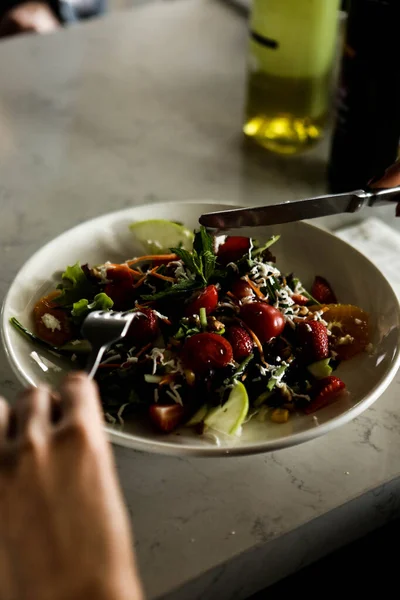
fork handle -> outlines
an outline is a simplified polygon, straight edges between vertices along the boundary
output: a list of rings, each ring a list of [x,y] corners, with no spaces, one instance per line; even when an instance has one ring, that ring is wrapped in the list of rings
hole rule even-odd
[[[88,373],[88,377],[92,380],[100,364],[104,354],[108,347],[108,345],[104,345],[93,349],[89,357],[85,368],[85,372]]]

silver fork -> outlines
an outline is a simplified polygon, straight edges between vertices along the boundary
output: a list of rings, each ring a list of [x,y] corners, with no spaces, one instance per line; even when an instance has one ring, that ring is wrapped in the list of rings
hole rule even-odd
[[[87,316],[82,327],[82,336],[91,343],[92,349],[85,369],[91,379],[93,378],[105,352],[109,349],[112,344],[124,338],[128,332],[130,326],[137,313],[131,312],[95,311]]]

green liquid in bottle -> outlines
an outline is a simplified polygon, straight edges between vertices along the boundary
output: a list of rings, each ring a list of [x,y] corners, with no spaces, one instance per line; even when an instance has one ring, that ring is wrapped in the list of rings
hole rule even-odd
[[[309,147],[322,137],[327,121],[330,101],[332,67],[335,54],[338,19],[339,0],[254,0],[250,29],[250,54],[245,124],[243,128],[244,134],[267,149],[284,154],[293,154]]]

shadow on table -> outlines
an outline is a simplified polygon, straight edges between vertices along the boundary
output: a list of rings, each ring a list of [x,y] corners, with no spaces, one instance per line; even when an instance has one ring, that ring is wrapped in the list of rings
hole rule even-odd
[[[400,520],[397,520],[317,562],[310,566],[253,596],[248,600],[272,600],[288,597],[292,595],[298,596],[304,594],[309,600],[318,599],[328,593],[330,597],[362,597],[369,598],[375,593],[382,597],[390,597],[398,586],[398,554],[397,550],[400,533]]]
[[[327,163],[326,157],[327,153],[327,143],[324,142],[308,152],[294,156],[283,156],[272,153],[258,146],[250,140],[238,138],[237,143],[240,149],[241,155],[240,178],[241,194],[245,200],[253,197],[257,203],[271,203],[302,198],[327,193],[326,175]]]

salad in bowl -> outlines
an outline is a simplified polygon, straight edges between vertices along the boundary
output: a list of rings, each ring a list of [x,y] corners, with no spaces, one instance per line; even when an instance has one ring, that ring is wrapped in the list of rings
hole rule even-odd
[[[311,289],[307,290],[293,272],[281,272],[274,256],[274,248],[280,243],[278,234],[263,243],[246,236],[212,236],[203,227],[193,233],[178,223],[151,220],[132,224],[132,232],[145,248],[145,253],[120,263],[110,262],[94,265],[77,263],[66,268],[57,288],[39,299],[32,310],[33,325],[32,332],[13,317],[10,322],[21,334],[55,354],[68,357],[72,368],[83,368],[90,348],[81,335],[82,322],[89,313],[97,310],[132,311],[135,315],[127,337],[107,352],[96,374],[106,420],[112,424],[123,424],[126,419],[146,419],[159,431],[169,433],[183,426],[190,427],[200,435],[210,431],[238,437],[248,421],[253,420],[278,426],[301,414],[314,414],[346,393],[346,382],[335,374],[338,365],[370,349],[369,314],[357,306],[339,303],[334,291],[322,274],[316,273]],[[167,237],[175,243],[166,244]]]

